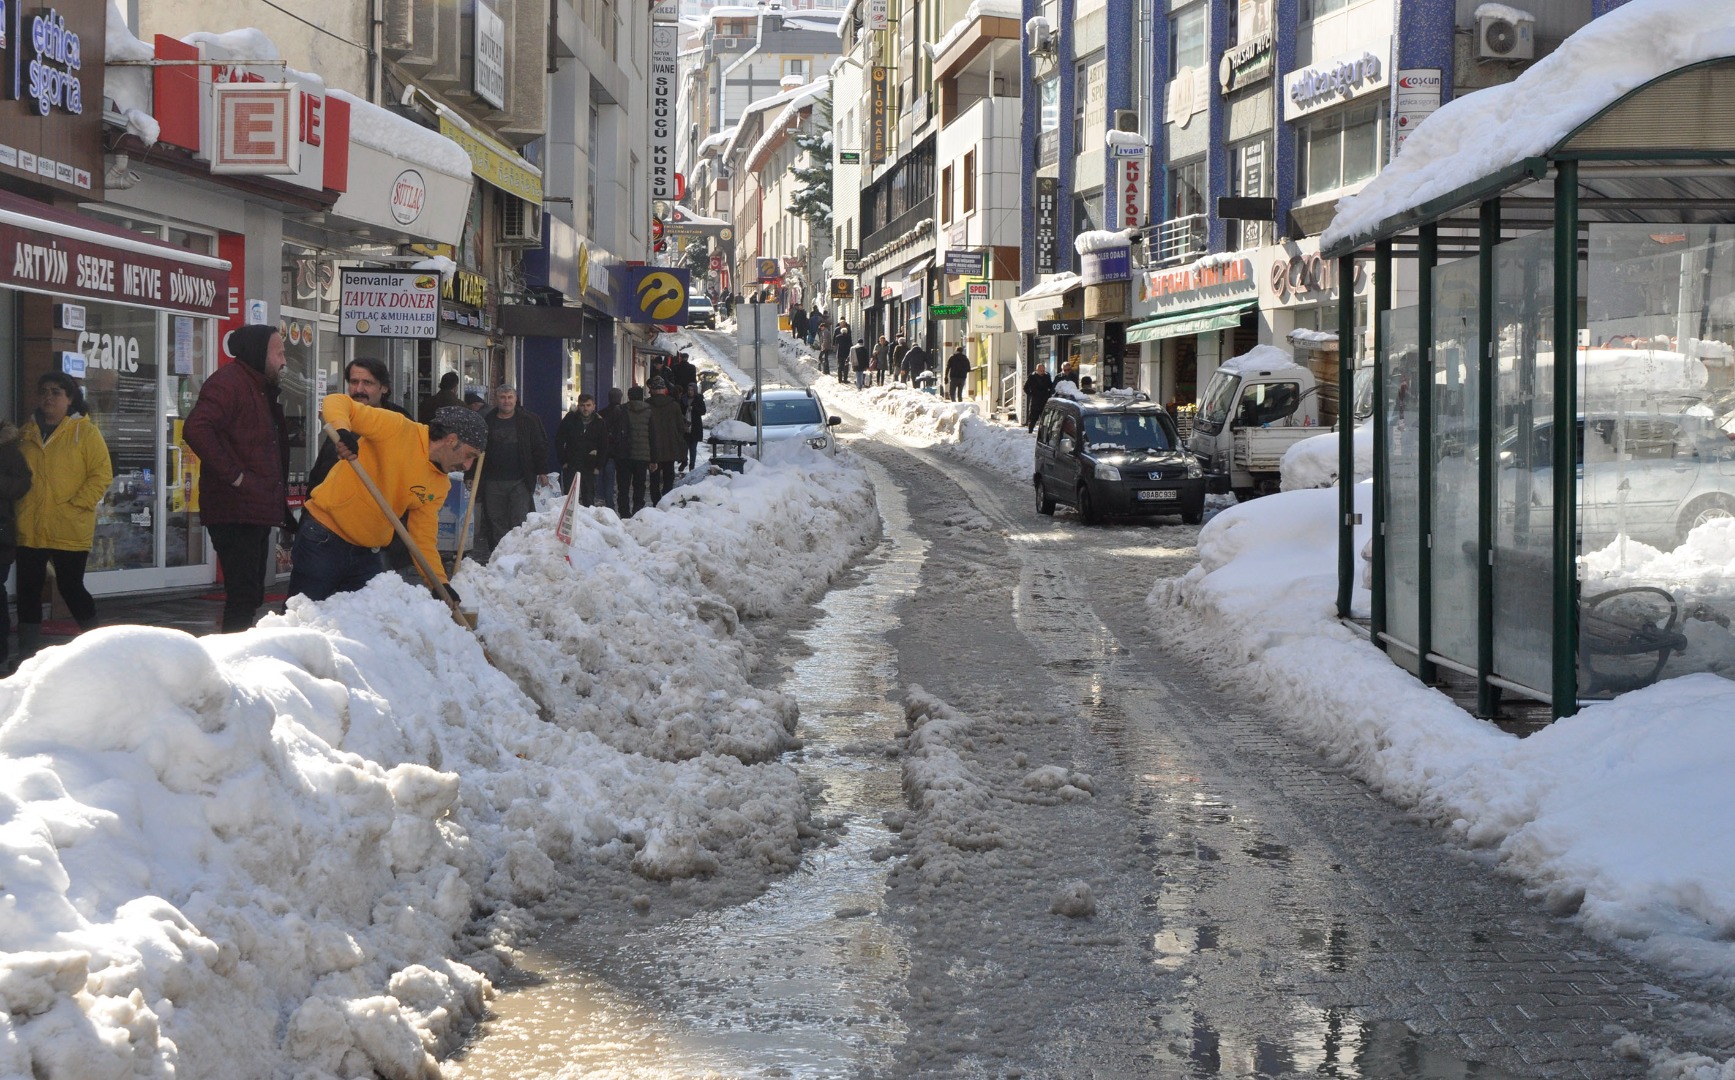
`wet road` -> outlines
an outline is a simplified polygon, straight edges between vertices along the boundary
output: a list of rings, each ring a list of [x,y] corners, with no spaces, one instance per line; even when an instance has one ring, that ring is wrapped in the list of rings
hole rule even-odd
[[[1083,527],[1072,517],[1038,518],[1021,486],[936,452],[908,446],[855,422],[846,431],[874,477],[887,527],[884,543],[807,618],[761,632],[773,645],[765,676],[799,698],[806,749],[796,756],[831,842],[758,900],[641,929],[580,915],[526,956],[541,982],[496,999],[497,1017],[448,1075],[467,1077],[869,1076],[1498,1078],[1647,1076],[1638,1048],[1664,1043],[1729,1056],[1730,1017],[1545,913],[1472,853],[1288,742],[1269,720],[1164,651],[1162,640],[1187,628],[1150,624],[1144,602],[1151,581],[1191,566],[1195,531],[1178,525]],[[906,804],[895,740],[905,729],[900,700],[916,685],[969,719],[952,749],[996,826],[995,844],[963,850],[946,844],[944,824]],[[1090,797],[1053,798],[1027,779],[1044,765],[1089,777]],[[1095,914],[1069,918],[1056,898],[1076,881],[1090,889]]]

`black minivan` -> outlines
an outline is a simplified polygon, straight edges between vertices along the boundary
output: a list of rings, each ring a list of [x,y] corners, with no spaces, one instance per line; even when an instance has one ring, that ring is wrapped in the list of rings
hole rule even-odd
[[[1033,479],[1038,513],[1053,515],[1057,501],[1074,506],[1087,524],[1109,516],[1178,515],[1188,525],[1202,522],[1206,483],[1200,462],[1184,449],[1172,419],[1164,409],[1139,396],[1112,394],[1082,398],[1050,398],[1038,422]]]

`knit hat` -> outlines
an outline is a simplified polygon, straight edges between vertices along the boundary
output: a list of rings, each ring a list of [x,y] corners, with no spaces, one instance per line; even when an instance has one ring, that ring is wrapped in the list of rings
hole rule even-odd
[[[237,328],[228,335],[228,351],[236,360],[261,373],[265,372],[267,347],[271,336],[278,332],[276,327],[261,325],[247,325]]]
[[[488,439],[487,423],[473,410],[458,406],[443,406],[434,413],[433,422],[441,428],[443,432],[457,435],[461,442],[481,451],[485,451]]]
[[[667,383],[660,375],[652,378],[648,381],[648,388],[652,390],[661,390],[667,388]]]

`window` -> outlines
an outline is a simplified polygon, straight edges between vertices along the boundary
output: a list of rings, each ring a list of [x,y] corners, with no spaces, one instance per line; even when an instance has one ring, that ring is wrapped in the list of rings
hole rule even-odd
[[[1297,133],[1298,145],[1297,175],[1302,188],[1300,196],[1309,197],[1365,181],[1377,174],[1384,159],[1384,101],[1377,100],[1366,105],[1312,118],[1301,125]]]
[[[941,178],[940,203],[940,219],[943,224],[952,221],[953,189],[953,171],[951,165],[942,169]]]
[[[1201,158],[1175,165],[1170,169],[1168,191],[1169,202],[1168,215],[1170,219],[1206,214],[1206,161]]]
[[[1348,6],[1351,0],[1300,0],[1300,20],[1305,22],[1331,14]]]
[[[1115,450],[1141,451],[1174,449],[1174,443],[1163,421],[1168,418],[1163,414],[1149,412],[1124,414],[1095,414],[1084,417],[1083,425],[1086,445],[1096,451]]]
[[[1171,79],[1184,68],[1198,68],[1206,63],[1206,6],[1200,4],[1175,13],[1171,17],[1169,25],[1169,72]]]
[[[966,153],[963,160],[962,185],[961,197],[963,213],[968,214],[975,210],[976,173],[975,150]]]
[[[808,62],[804,57],[795,59],[784,59],[782,67],[782,74],[786,76],[791,75],[799,76],[806,80],[808,73]]]
[[[598,158],[601,154],[600,135],[601,119],[599,105],[592,101],[589,106],[587,136],[587,191],[586,234],[591,237],[597,236],[597,204],[599,195],[598,178]]]

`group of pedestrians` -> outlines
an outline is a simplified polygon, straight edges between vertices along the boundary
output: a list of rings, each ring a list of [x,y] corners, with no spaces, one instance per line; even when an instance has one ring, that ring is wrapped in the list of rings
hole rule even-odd
[[[706,406],[691,359],[683,352],[666,365],[659,365],[644,386],[633,385],[622,394],[619,388],[611,389],[609,404],[599,410],[592,394],[582,394],[556,430],[556,451],[565,490],[576,480],[580,504],[591,507],[599,502],[614,507],[621,518],[629,518],[648,505],[654,505],[673,488],[679,477],[697,466],[697,447],[703,437]]]

